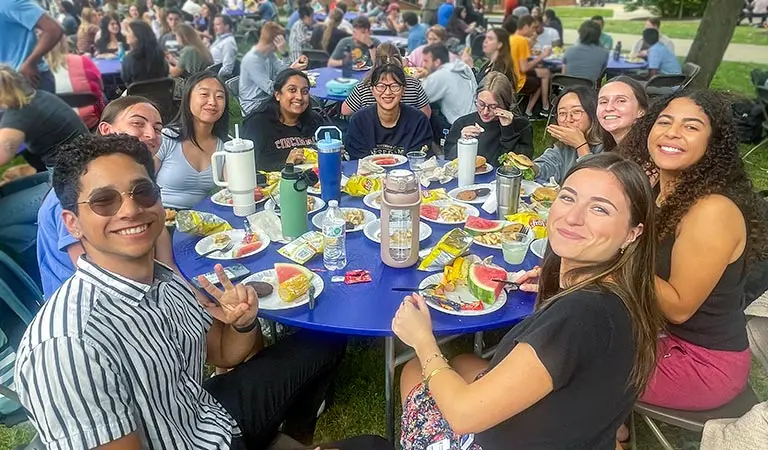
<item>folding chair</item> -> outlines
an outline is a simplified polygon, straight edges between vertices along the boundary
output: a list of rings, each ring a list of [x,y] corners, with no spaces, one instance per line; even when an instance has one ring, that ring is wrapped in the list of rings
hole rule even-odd
[[[205,69],[207,71],[217,74],[221,69],[223,65],[222,63],[217,63],[219,64],[212,64]]]
[[[387,29],[375,29],[370,33],[374,36],[395,36],[397,35],[394,31]]]
[[[553,104],[555,99],[560,93],[567,89],[571,89],[579,87],[584,87],[595,91],[595,83],[591,80],[587,78],[564,74],[554,74],[550,80],[550,104]],[[547,119],[547,125],[550,124],[552,115],[554,108],[551,107]]]
[[[682,88],[682,87],[686,80],[686,76],[682,74],[659,74],[650,78],[646,84],[646,92],[649,97],[657,97],[671,94]]]
[[[174,79],[168,78],[163,78],[133,82],[127,89],[127,95],[136,95],[145,97],[152,101],[157,105],[161,112],[163,123],[169,123],[176,115],[178,108],[173,98],[174,86]]]
[[[326,67],[331,56],[326,52],[321,50],[307,49],[302,52],[308,59],[308,69],[314,69]]]
[[[99,98],[93,93],[90,92],[86,93],[65,93],[57,94],[57,96],[66,102],[70,107],[74,108],[78,108],[90,106],[98,104]]]
[[[684,89],[695,79],[701,70],[700,66],[694,63],[690,62],[686,62],[682,68],[682,72],[686,79],[682,87]]]
[[[476,35],[472,40],[471,45],[471,54],[474,59],[480,58],[484,56],[483,47],[483,42],[485,38],[485,33]]]
[[[753,152],[767,142],[768,142],[768,88],[759,86],[756,89],[758,98],[756,99],[762,108],[764,119],[762,125],[763,130],[766,135],[765,139],[764,139],[747,152],[742,158],[744,160]]]

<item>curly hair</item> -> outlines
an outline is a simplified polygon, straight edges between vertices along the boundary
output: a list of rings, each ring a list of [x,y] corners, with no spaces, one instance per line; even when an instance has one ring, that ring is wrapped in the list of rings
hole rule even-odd
[[[57,161],[52,178],[52,183],[54,191],[64,209],[78,213],[78,207],[77,203],[81,187],[80,178],[87,172],[89,164],[97,158],[117,154],[123,154],[129,156],[138,164],[144,166],[150,179],[155,183],[156,177],[153,157],[145,145],[135,137],[125,134],[113,134],[111,135],[82,135],[71,142],[60,147],[57,156]]]
[[[658,117],[673,100],[685,97],[696,103],[709,118],[711,133],[706,151],[699,161],[681,172],[676,179],[674,191],[665,199],[656,217],[656,222],[659,241],[674,235],[677,226],[690,209],[700,199],[711,194],[719,194],[727,197],[737,205],[743,214],[747,228],[747,246],[746,255],[749,261],[768,258],[768,228],[766,224],[765,202],[758,197],[744,168],[739,151],[739,141],[732,117],[731,105],[724,95],[710,90],[683,91],[653,103],[645,116],[639,118],[617,149],[619,153],[638,163],[649,174],[659,171],[649,154],[648,143],[649,134]]]

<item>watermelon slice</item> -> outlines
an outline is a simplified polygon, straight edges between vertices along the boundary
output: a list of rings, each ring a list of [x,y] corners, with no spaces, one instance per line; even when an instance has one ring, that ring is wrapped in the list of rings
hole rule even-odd
[[[432,220],[437,220],[439,216],[440,212],[440,207],[433,205],[421,205],[420,210],[420,215],[425,218]]]
[[[495,279],[507,280],[507,272],[503,269],[496,266],[479,263],[474,263],[470,268],[468,282],[468,286],[471,294],[479,300],[488,305],[493,305],[503,289],[504,284],[499,282],[491,281]]]
[[[235,254],[235,258],[239,258],[243,256],[256,251],[262,246],[262,242],[258,241],[246,244],[239,247],[238,248]]]
[[[500,231],[504,225],[504,221],[484,219],[479,217],[469,216],[466,221],[464,229],[471,234],[476,235]]]
[[[389,157],[380,157],[378,158],[373,158],[372,162],[378,165],[391,165],[396,164],[397,160],[395,158]]]
[[[304,275],[311,280],[314,275],[312,271],[300,265],[287,263],[275,263],[274,268],[277,278],[278,284],[283,283],[293,277],[300,274]]]

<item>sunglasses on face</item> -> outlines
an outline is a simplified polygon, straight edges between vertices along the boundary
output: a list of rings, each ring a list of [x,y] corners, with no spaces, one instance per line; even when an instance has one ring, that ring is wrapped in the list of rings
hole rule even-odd
[[[150,208],[156,205],[160,198],[160,187],[149,181],[138,182],[129,192],[122,192],[115,189],[109,188],[102,189],[92,194],[87,201],[79,202],[77,204],[88,204],[91,210],[96,214],[105,217],[114,216],[120,209],[123,203],[123,196],[129,196],[139,206],[143,208]]]

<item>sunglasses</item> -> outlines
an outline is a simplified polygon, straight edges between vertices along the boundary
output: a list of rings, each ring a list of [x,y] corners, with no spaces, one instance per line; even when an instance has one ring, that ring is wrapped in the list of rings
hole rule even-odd
[[[149,208],[155,206],[160,199],[161,188],[154,183],[147,181],[137,183],[129,192],[121,192],[115,189],[109,188],[100,190],[90,196],[89,200],[75,203],[78,205],[83,204],[88,204],[90,208],[95,214],[106,217],[114,216],[119,210],[123,203],[123,196],[127,195],[139,206],[143,208]]]

